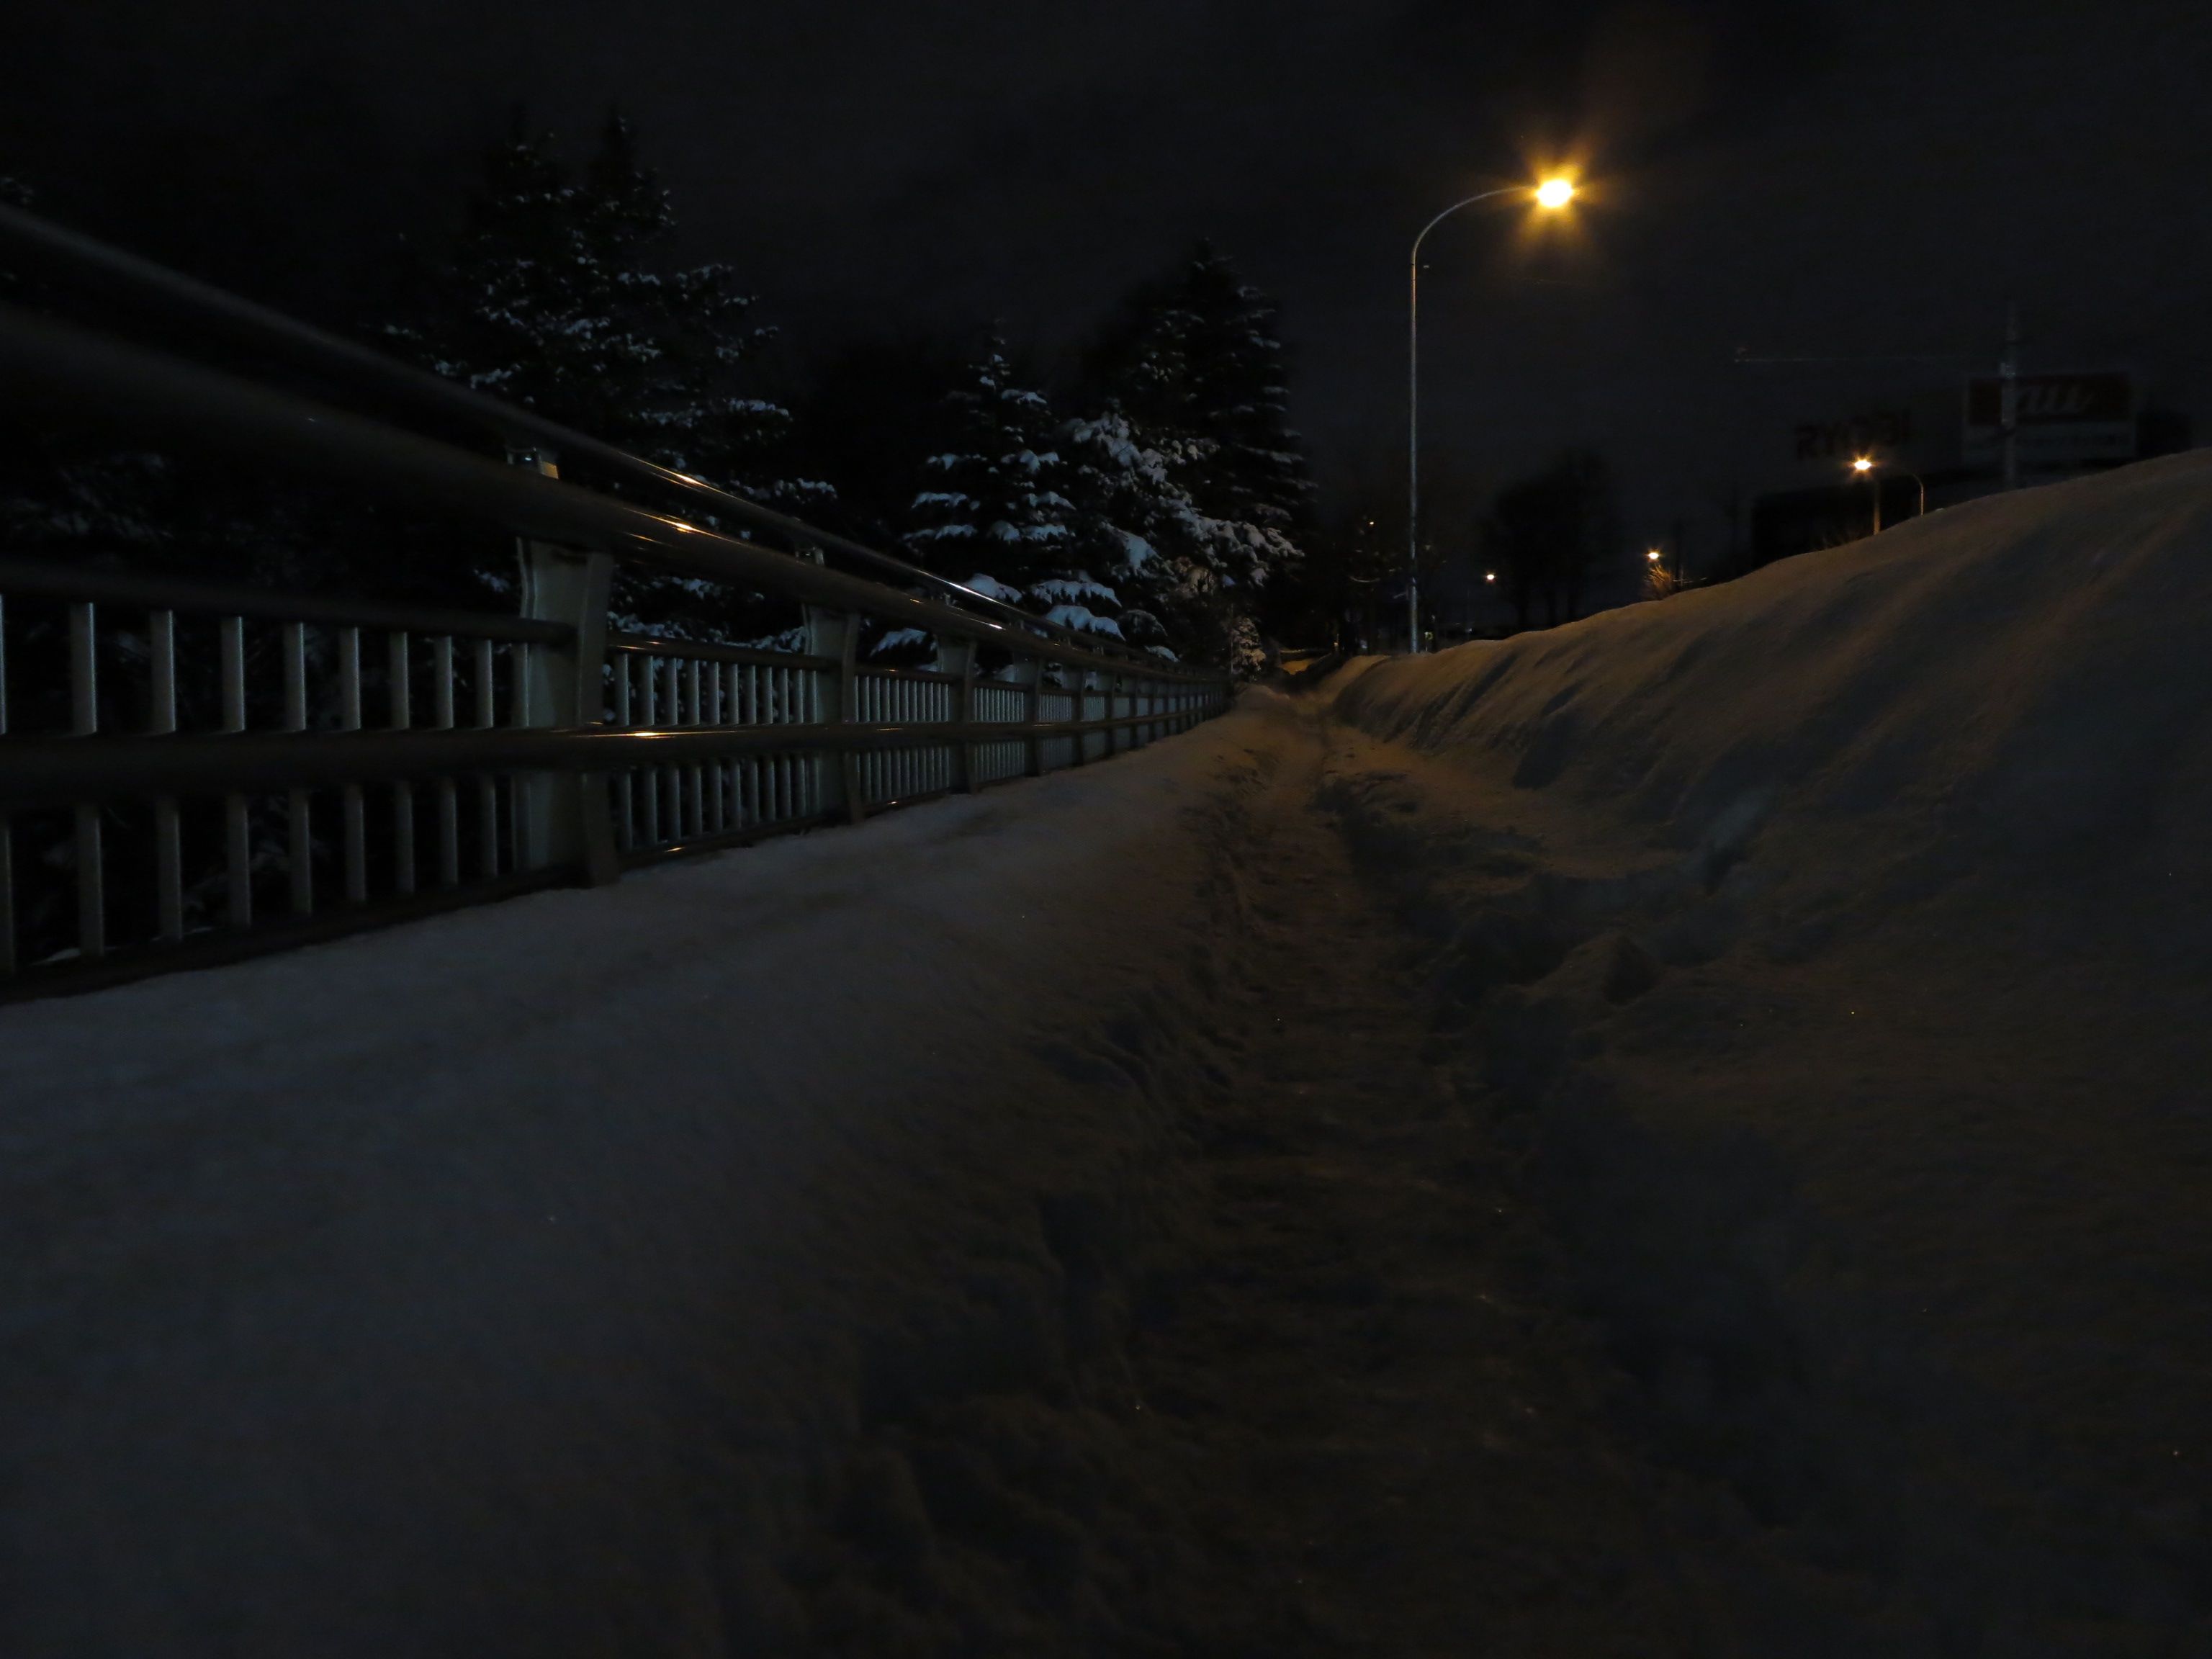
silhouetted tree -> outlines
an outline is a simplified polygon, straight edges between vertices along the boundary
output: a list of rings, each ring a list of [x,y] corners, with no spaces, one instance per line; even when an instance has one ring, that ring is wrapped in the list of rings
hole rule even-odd
[[[751,321],[753,304],[726,264],[664,269],[657,261],[674,235],[676,218],[669,194],[641,161],[634,127],[617,112],[604,123],[594,154],[579,178],[561,162],[549,137],[529,131],[519,115],[510,137],[488,153],[462,233],[447,257],[422,275],[414,318],[387,331],[390,339],[440,373],[531,408],[596,438],[786,511],[807,511],[831,492],[780,465],[792,422],[787,409],[758,393],[751,361],[773,331]],[[617,601],[646,625],[714,628],[726,620],[698,584],[626,571]],[[503,590],[507,572],[496,562],[479,571],[486,586]]]
[[[1093,565],[1111,561],[1123,590],[1125,631],[1162,650],[1202,655],[1249,669],[1260,662],[1259,613],[1263,590],[1298,567],[1312,491],[1298,438],[1286,425],[1287,370],[1272,301],[1241,279],[1218,251],[1201,244],[1176,274],[1132,290],[1091,355],[1085,374],[1092,416],[1070,424],[1067,441],[1077,456],[1084,532]]]
[[[912,501],[902,546],[917,562],[1012,603],[1026,603],[1069,625],[1112,633],[1115,595],[1100,584],[1078,578],[1073,561],[1074,507],[1061,489],[1070,472],[1055,440],[1059,423],[1042,392],[1022,383],[1006,359],[1004,340],[989,334],[939,405],[942,424],[920,468],[922,484]]]
[[[1567,450],[1545,471],[1514,483],[1499,492],[1484,528],[1485,550],[1504,573],[1520,628],[1528,629],[1540,601],[1548,627],[1579,616],[1591,573],[1620,538],[1618,513],[1610,473],[1601,458],[1586,448]]]

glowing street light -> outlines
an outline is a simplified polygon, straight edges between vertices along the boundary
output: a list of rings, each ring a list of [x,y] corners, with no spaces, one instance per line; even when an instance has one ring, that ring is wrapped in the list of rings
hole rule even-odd
[[[1432,218],[1414,239],[1409,260],[1409,349],[1408,403],[1409,466],[1408,522],[1408,620],[1409,651],[1417,654],[1420,650],[1418,590],[1419,538],[1419,428],[1418,326],[1419,252],[1428,234],[1445,219],[1475,204],[1504,196],[1524,195],[1543,211],[1558,213],[1575,199],[1577,186],[1566,176],[1554,174],[1534,185],[1505,186],[1486,191],[1457,202]]]
[[[1880,481],[1873,477],[1879,462],[1871,456],[1862,455],[1853,458],[1850,469],[1856,474],[1867,479],[1872,487],[1874,498],[1873,533],[1879,534],[1881,529],[1881,489]],[[1913,480],[1917,488],[1918,499],[1916,516],[1924,516],[1927,511],[1925,480],[1916,472],[1904,471],[1901,475]]]

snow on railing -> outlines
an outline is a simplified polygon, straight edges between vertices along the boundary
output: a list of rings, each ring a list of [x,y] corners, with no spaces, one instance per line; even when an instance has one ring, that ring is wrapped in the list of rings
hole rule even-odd
[[[1111,756],[1180,731],[1226,707],[1227,679],[1086,638],[495,403],[3,210],[0,248],[252,351],[258,362],[312,370],[322,398],[352,396],[367,414],[15,307],[0,306],[0,406],[40,422],[57,416],[120,442],[321,476],[414,514],[490,521],[515,534],[521,573],[515,614],[338,600],[121,569],[73,547],[69,562],[0,556],[0,995],[65,988],[216,960],[560,883],[613,881],[628,865],[805,829]],[[796,604],[805,621],[791,650],[621,632],[610,625],[610,596],[617,564]],[[899,579],[882,584],[559,478],[556,450],[630,485],[663,485],[696,507]],[[860,656],[865,621],[934,641],[933,665],[889,668]],[[398,401],[507,448],[507,465],[387,417]]]

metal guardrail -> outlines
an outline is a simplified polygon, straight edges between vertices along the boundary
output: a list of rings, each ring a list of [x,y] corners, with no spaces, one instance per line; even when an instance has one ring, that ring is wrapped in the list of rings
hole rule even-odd
[[[234,956],[560,882],[608,882],[636,863],[759,839],[1108,757],[1184,729],[1226,706],[1227,679],[1074,634],[949,581],[15,212],[0,209],[0,246],[10,264],[46,275],[318,380],[316,397],[15,307],[0,306],[0,404],[128,442],[321,475],[410,508],[492,522],[517,536],[522,580],[514,615],[333,599],[0,555],[0,996],[69,988]],[[611,632],[608,595],[617,562],[799,602],[805,647],[795,650]],[[555,453],[692,508],[898,578],[895,587],[558,478]],[[26,638],[27,609],[44,652],[46,724],[9,726],[9,637]],[[864,617],[933,638],[933,667],[889,668],[860,656]],[[526,465],[503,465],[450,442],[448,432],[499,445]],[[397,423],[395,410],[442,427],[434,433]]]

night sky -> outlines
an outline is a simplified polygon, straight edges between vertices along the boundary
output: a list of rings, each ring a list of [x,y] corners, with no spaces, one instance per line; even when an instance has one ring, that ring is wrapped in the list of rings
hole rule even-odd
[[[1299,370],[1297,412],[1328,483],[1394,476],[1403,448],[1405,258],[1413,230],[1455,198],[1559,158],[1584,167],[1592,197],[1574,234],[1532,243],[1511,211],[1455,222],[1433,238],[1425,305],[1425,416],[1441,468],[1492,482],[1577,441],[1597,446],[1627,481],[1631,529],[1647,534],[1739,489],[1786,483],[1790,426],[1994,367],[2008,296],[2022,305],[2031,368],[2133,367],[2154,396],[2212,424],[2212,224],[2203,186],[2212,154],[2212,7],[1720,0],[1678,4],[1248,3],[1136,0],[1110,6],[641,0],[620,9],[568,0],[398,0],[343,9],[262,0],[199,0],[192,5],[16,0],[0,72],[0,167],[34,185],[47,211],[283,302],[332,309],[402,226],[437,222],[517,100],[580,150],[610,99],[632,112],[686,222],[687,253],[733,260],[790,333],[795,368],[858,335],[996,318],[1045,365],[1064,361],[1115,293],[1206,234],[1280,299]],[[1756,355],[1932,360],[1747,368],[1730,362],[1739,346]]]

